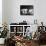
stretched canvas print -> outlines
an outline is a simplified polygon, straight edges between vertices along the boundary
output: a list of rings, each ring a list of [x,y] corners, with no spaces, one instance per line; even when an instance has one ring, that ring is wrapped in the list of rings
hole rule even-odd
[[[34,13],[34,9],[33,5],[20,5],[20,14],[23,15],[33,15]]]

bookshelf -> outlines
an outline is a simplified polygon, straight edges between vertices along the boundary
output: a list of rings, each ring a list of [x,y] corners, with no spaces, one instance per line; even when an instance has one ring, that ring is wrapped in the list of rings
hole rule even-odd
[[[15,35],[19,35],[22,34],[20,35],[25,36],[26,32],[26,28],[32,26],[30,25],[9,25],[9,29],[11,31],[9,31],[11,36],[12,33],[12,35],[17,34]]]

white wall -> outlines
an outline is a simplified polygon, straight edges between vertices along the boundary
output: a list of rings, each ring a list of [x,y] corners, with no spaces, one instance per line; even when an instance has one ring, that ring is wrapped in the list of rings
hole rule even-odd
[[[4,10],[5,15],[4,13],[5,16],[3,20],[4,20],[8,23],[16,22],[20,22],[24,20],[25,20],[30,24],[34,22],[34,19],[37,19],[39,25],[42,20],[46,26],[46,7],[45,3],[46,5],[46,0],[5,0],[4,7],[5,5]],[[34,5],[34,15],[32,16],[21,16],[20,13],[20,5]],[[6,18],[5,19],[5,17],[6,17]]]
[[[2,0],[0,0],[0,27],[2,27]]]
[[[38,0],[37,2],[36,0],[35,7],[36,5],[35,10],[35,18],[37,18],[39,25],[42,20],[44,23],[45,26],[46,24],[46,0]]]
[[[22,22],[24,20],[28,21],[29,23],[34,20],[34,16],[21,16],[20,13],[20,5],[34,5],[34,0],[29,1],[27,0],[11,0],[9,1],[11,2],[7,1],[7,9],[8,7],[7,12],[9,17],[9,21],[10,23],[13,22]],[[9,10],[8,11],[8,9],[9,9]],[[9,14],[9,12],[10,12],[10,13]],[[10,19],[10,17],[11,17],[11,18]]]

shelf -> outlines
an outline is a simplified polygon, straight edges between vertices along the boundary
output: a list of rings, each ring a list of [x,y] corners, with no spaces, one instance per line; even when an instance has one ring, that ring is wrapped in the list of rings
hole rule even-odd
[[[37,24],[29,24],[31,25],[27,24],[29,25],[8,25],[11,26],[28,26],[35,25],[39,25]]]
[[[18,33],[24,33],[22,32],[15,32]]]
[[[22,32],[15,32],[18,33],[24,33]],[[12,33],[16,33],[14,32],[9,32]]]
[[[12,33],[16,33],[14,32],[9,32]]]
[[[25,36],[26,32],[26,28],[32,26],[30,25],[9,25],[10,29],[10,33],[16,33],[18,35],[22,34],[22,36]],[[16,32],[13,31],[15,30]],[[11,32],[12,30],[13,32]],[[21,30],[21,31],[20,32],[20,30]]]

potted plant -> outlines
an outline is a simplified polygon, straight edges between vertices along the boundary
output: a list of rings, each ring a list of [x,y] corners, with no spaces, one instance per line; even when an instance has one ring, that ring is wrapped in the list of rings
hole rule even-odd
[[[0,44],[4,44],[4,41],[7,36],[8,31],[6,22],[4,25],[3,23],[3,31],[0,31]]]

